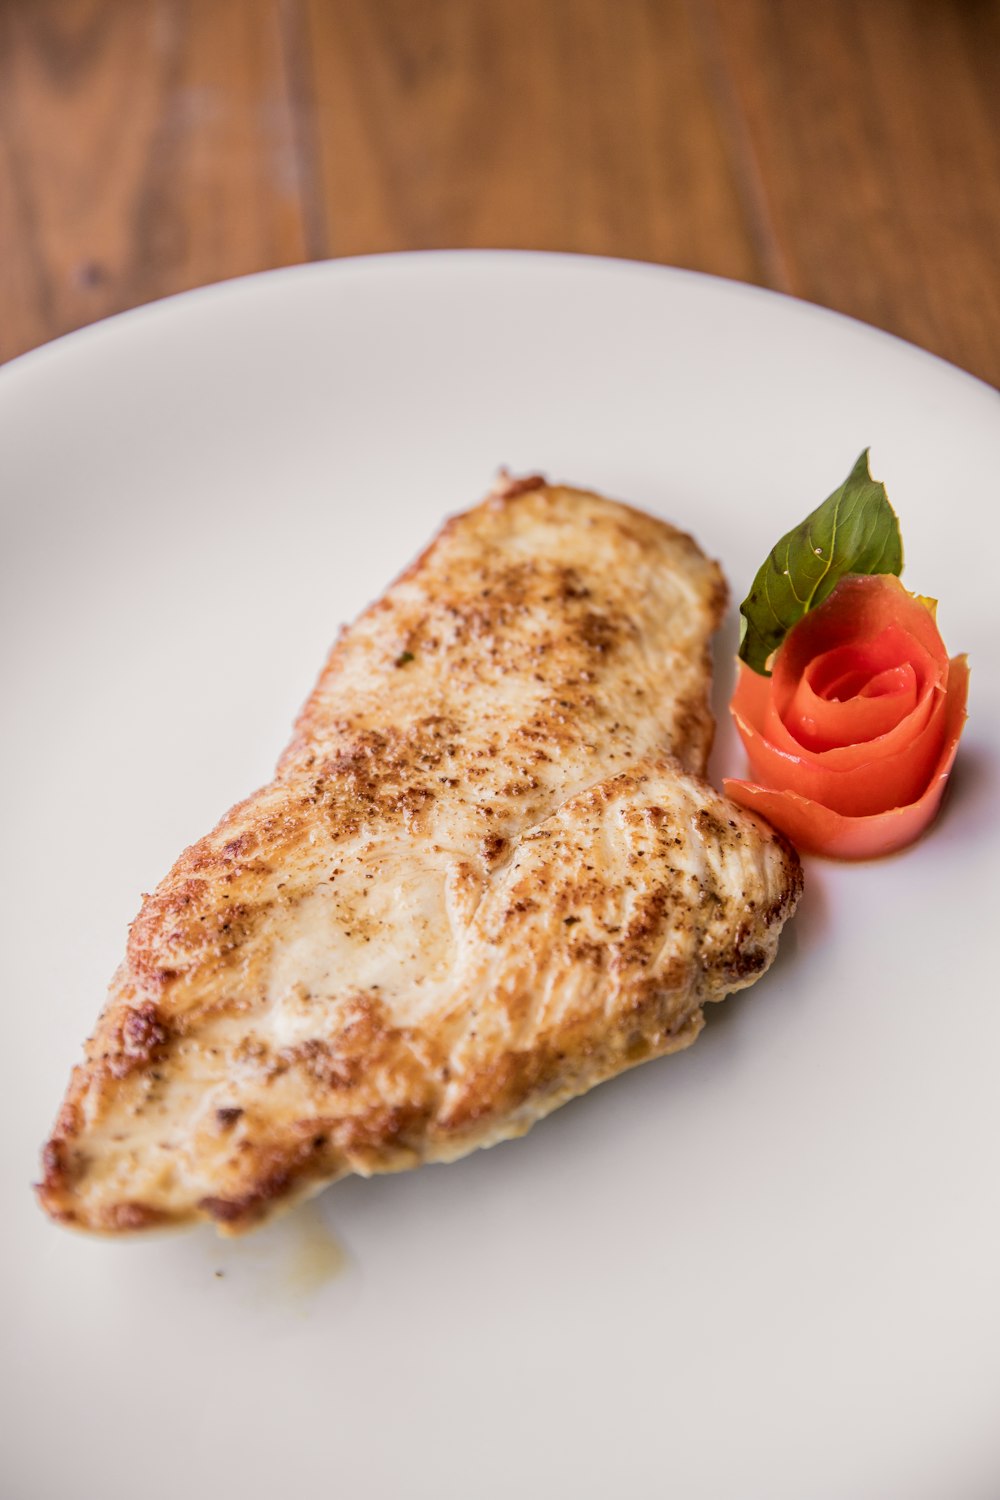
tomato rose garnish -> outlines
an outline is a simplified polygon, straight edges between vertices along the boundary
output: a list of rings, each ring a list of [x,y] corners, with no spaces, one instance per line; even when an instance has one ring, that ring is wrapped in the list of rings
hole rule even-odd
[[[917,838],[937,813],[966,716],[969,669],[965,656],[948,657],[936,624],[934,602],[909,593],[894,575],[843,576],[826,599],[797,620],[774,655],[769,678],[741,662],[731,710],[757,781],[726,780],[726,793],[741,805],[764,816],[803,850],[843,858],[864,858],[896,851]]]

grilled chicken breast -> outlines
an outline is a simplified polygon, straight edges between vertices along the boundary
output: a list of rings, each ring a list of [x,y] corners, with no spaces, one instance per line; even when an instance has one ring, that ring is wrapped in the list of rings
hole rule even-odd
[[[389,1171],[447,1159],[518,1134],[563,1102],[640,1060],[686,1047],[700,1032],[704,1004],[752,982],[767,968],[802,884],[795,852],[767,827],[722,798],[702,778],[711,738],[708,642],[725,604],[723,576],[686,534],[621,504],[535,479],[507,482],[481,505],[450,521],[427,551],[337,642],[272,782],[228,813],[212,833],[184,853],[132,923],[126,954],[44,1154],[40,1199],[53,1218],[87,1229],[116,1232],[207,1217],[231,1234],[343,1174]]]

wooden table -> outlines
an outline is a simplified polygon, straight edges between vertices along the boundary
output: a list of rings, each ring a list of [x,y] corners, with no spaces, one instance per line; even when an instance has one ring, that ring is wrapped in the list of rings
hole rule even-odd
[[[436,246],[528,246],[632,257],[681,265],[779,288],[872,321],[1000,384],[1000,0],[0,0],[0,357],[7,358],[104,315],[206,282],[307,259]]]

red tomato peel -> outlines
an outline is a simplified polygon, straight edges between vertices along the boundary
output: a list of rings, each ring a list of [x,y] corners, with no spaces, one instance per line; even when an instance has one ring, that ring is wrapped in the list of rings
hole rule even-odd
[[[965,722],[969,670],[965,656],[953,658],[950,665],[954,691],[949,702],[945,744],[926,791],[915,802],[866,816],[848,817],[797,793],[728,778],[722,782],[727,796],[750,811],[761,815],[792,840],[801,851],[842,859],[864,859],[895,852],[916,840],[932,821],[938,811]]]
[[[804,850],[841,858],[864,858],[897,850],[918,837],[937,812],[966,717],[969,670],[965,656],[948,659],[934,619],[934,602],[909,594],[894,576],[843,578],[827,601],[795,625],[776,655],[772,678],[765,678],[742,663],[730,708],[757,781],[726,780],[727,795],[764,816]]]

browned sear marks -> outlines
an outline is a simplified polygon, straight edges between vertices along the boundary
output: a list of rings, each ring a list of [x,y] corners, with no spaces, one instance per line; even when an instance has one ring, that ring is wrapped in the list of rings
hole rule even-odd
[[[44,1154],[40,1199],[54,1219],[112,1233],[204,1217],[235,1233],[344,1173],[391,1171],[453,1157],[523,1131],[550,1109],[626,1067],[687,1045],[699,1034],[704,1005],[751,981],[768,965],[802,882],[795,854],[756,820],[725,803],[702,778],[713,730],[708,704],[710,639],[726,602],[722,574],[689,537],[662,521],[587,492],[507,475],[485,503],[453,519],[402,577],[337,640],[273,779],[179,858],[132,923],[125,957]]]

